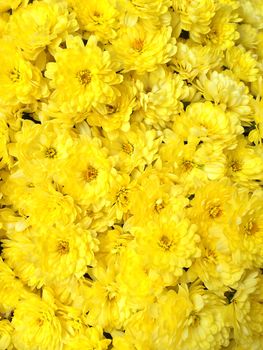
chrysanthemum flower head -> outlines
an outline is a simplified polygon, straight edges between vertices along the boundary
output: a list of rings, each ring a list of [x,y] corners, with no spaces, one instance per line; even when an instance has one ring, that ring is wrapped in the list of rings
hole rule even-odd
[[[228,74],[223,72],[219,73],[216,71],[212,71],[208,76],[204,75],[204,74],[200,76],[198,84],[202,93],[206,100],[211,101],[220,106],[223,110],[230,111],[237,113],[240,115],[241,120],[250,120],[249,116],[251,112],[249,91],[247,86],[242,82],[238,81],[235,77],[232,77]]]
[[[178,124],[177,120],[174,123],[174,130],[181,130],[181,137],[185,140],[191,141],[192,140],[197,140],[204,143],[213,143],[213,145],[219,149],[229,148],[234,148],[237,136],[242,133],[243,129],[238,118],[233,114],[223,112],[219,106],[216,106],[210,102],[206,101],[207,102],[200,102],[194,103],[188,106],[184,114],[183,112]]]
[[[217,10],[211,22],[210,29],[208,33],[202,36],[200,41],[201,43],[218,49],[225,50],[234,46],[235,42],[239,37],[239,34],[237,30],[237,24],[236,22],[240,19],[236,15],[231,6],[221,5]]]
[[[173,0],[173,6],[174,10],[179,12],[180,16],[181,26],[183,30],[190,32],[190,35],[193,40],[199,42],[200,34],[207,34],[210,29],[209,25],[215,13],[215,4],[213,0],[196,0],[192,1],[184,0],[183,1]]]
[[[47,87],[39,69],[23,58],[21,51],[15,49],[14,44],[9,41],[1,40],[0,57],[0,74],[1,94],[0,101],[1,105],[11,106],[19,103],[19,102],[27,104],[33,103],[37,99],[48,95]]]
[[[54,1],[46,0],[44,1],[38,1],[28,5],[24,8],[19,9],[12,15],[8,25],[9,25],[9,34],[11,39],[14,40],[16,46],[22,49],[24,57],[30,60],[35,60],[39,54],[44,50],[46,46],[50,46],[52,52],[52,46],[56,45],[55,41],[61,42],[64,36],[65,39],[66,34],[76,31],[79,28],[73,14],[69,14],[66,1]]]
[[[9,320],[5,319],[1,319],[0,322],[0,349],[3,350],[11,350],[13,349],[12,338],[13,328]]]
[[[250,51],[246,51],[241,45],[230,48],[226,52],[226,66],[231,69],[233,73],[237,78],[246,82],[252,82],[256,80],[258,76],[258,72],[257,63],[256,59]]]
[[[117,38],[112,41],[112,46],[108,46],[114,60],[120,63],[120,66],[123,72],[135,71],[139,74],[142,74],[146,72],[150,72],[155,70],[159,64],[167,63],[176,52],[176,47],[175,38],[171,37],[172,27],[162,26],[161,28],[157,29],[152,28],[152,31],[145,27],[139,23],[132,27],[122,27],[118,32]]]
[[[184,87],[183,82],[179,74],[173,74],[171,71],[160,66],[154,71],[138,77],[137,83],[138,89],[139,101],[141,108],[139,112],[142,118],[147,125],[152,125],[157,128],[163,127],[169,123],[183,108],[179,100],[188,95],[188,91]]]
[[[177,45],[177,51],[175,55],[172,59],[172,66],[175,71],[178,72],[183,79],[194,79],[198,75],[203,73],[206,74],[210,69],[214,69],[220,66],[220,64],[222,61],[222,53],[218,49],[207,46],[203,46],[192,42],[188,42],[179,41]]]
[[[12,339],[16,348],[23,350],[31,349],[52,350],[57,350],[61,348],[61,343],[62,331],[61,324],[58,317],[55,314],[56,307],[48,300],[44,300],[35,295],[33,295],[25,300],[21,300],[14,313],[12,324],[14,331]]]
[[[193,283],[190,287],[184,284],[179,286],[178,295],[187,300],[188,304],[186,320],[184,323],[184,329],[182,333],[182,340],[181,349],[185,350],[188,349],[198,349],[202,350],[205,349],[209,350],[212,349],[216,350],[223,346],[229,345],[228,344],[229,331],[225,323],[222,311],[223,309],[223,300],[219,297],[209,291],[204,290],[203,286],[197,283]]]
[[[141,256],[146,268],[152,270],[161,276],[165,284],[175,282],[176,277],[181,275],[183,272],[183,267],[190,267],[193,259],[200,256],[200,252],[197,244],[199,241],[199,237],[196,231],[196,226],[191,224],[188,219],[185,218],[179,219],[174,218],[168,221],[160,220],[156,223],[151,221],[148,226],[142,227],[134,228],[134,233],[137,244],[136,249]],[[188,247],[186,252],[186,246]]]
[[[76,13],[81,29],[87,32],[88,36],[91,33],[95,35],[99,40],[103,42],[107,42],[107,40],[113,39],[116,35],[116,31],[119,25],[118,16],[120,16],[117,6],[116,0],[104,0],[100,1],[92,0],[87,3],[85,0],[70,0],[70,3]]]
[[[116,73],[108,52],[100,49],[94,36],[91,36],[85,47],[81,40],[73,40],[67,41],[67,48],[58,50],[55,57],[56,62],[51,62],[47,64],[47,69],[45,73],[46,77],[50,79],[50,87],[53,91],[50,100],[54,106],[58,106],[61,111],[67,113],[86,112],[98,103],[103,103],[114,97],[115,91],[112,86],[119,84],[122,80],[122,76]]]
[[[134,85],[132,80],[126,80],[121,84],[115,87],[116,91],[115,96],[106,103],[104,104],[99,104],[88,113],[87,118],[88,123],[92,126],[100,126],[107,132],[119,129],[123,131],[128,131],[130,127],[130,119],[133,112],[137,108],[136,95],[136,89]]]
[[[74,150],[69,158],[64,162],[68,166],[62,169],[54,179],[63,187],[63,192],[70,195],[76,202],[87,206],[92,205],[99,205],[100,201],[105,201],[105,195],[109,188],[109,181],[112,175],[110,171],[113,171],[111,163],[107,158],[107,155],[100,145],[95,140],[91,140],[87,137],[82,137],[74,144]],[[79,154],[77,159],[74,154]]]

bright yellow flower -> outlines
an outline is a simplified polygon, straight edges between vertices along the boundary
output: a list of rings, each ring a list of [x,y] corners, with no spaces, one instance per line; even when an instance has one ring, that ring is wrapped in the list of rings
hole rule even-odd
[[[36,295],[33,295],[25,300],[20,301],[14,313],[12,324],[14,328],[14,331],[12,339],[14,344],[17,349],[26,350],[30,349],[35,350],[57,350],[61,349],[61,343],[62,331],[60,322],[58,317],[55,314],[56,307],[48,300],[44,300]]]
[[[116,86],[116,93],[113,99],[109,101],[105,104],[99,105],[95,108],[87,115],[87,119],[88,123],[92,126],[100,126],[107,132],[119,129],[123,131],[128,131],[130,127],[130,119],[132,114],[136,107],[136,102],[135,97],[136,93],[136,89],[133,85],[133,81],[126,79],[125,82],[118,86]]]
[[[226,311],[226,320],[227,324],[233,328],[234,338],[239,343],[246,345],[248,339],[251,339],[252,333],[250,325],[254,324],[254,320],[250,318],[251,306],[251,300],[254,296],[259,282],[258,273],[254,271],[248,271],[242,278],[235,289],[230,289],[225,293],[226,297],[226,302],[227,306]]]
[[[179,12],[180,16],[181,24],[182,29],[190,32],[190,37],[195,41],[199,42],[200,34],[207,34],[210,29],[210,24],[213,17],[215,13],[215,4],[213,0],[195,0],[191,1],[187,0],[179,1],[181,0],[173,0],[173,6],[174,10]]]
[[[200,256],[200,251],[197,245],[200,239],[196,232],[196,226],[191,224],[188,219],[174,216],[167,221],[162,222],[162,220],[155,222],[151,222],[143,227],[137,227],[131,228],[131,232],[135,235],[136,243],[136,249],[141,256],[143,262],[146,268],[161,276],[164,282],[168,284],[173,283],[176,279],[176,277],[182,275],[183,271],[183,267],[190,267],[194,259]]]
[[[228,179],[224,178],[219,181],[210,181],[200,187],[195,191],[195,195],[191,203],[190,214],[193,221],[195,223],[200,227],[200,233],[206,235],[210,228],[217,224],[220,225],[228,224],[229,216],[236,206],[237,202],[237,190],[233,187]]]
[[[70,225],[57,227],[49,227],[47,231],[45,228],[37,227],[29,229],[23,232],[13,233],[8,234],[8,238],[4,242],[4,249],[3,253],[5,258],[8,263],[14,270],[21,279],[23,281],[30,286],[35,286],[39,288],[46,284],[72,278],[74,276],[79,278],[86,273],[87,265],[92,265],[94,261],[94,252],[97,248],[97,241],[92,235],[90,231],[85,230],[78,226]],[[22,249],[23,245],[27,245],[27,249]],[[28,254],[31,250],[31,255]]]
[[[24,58],[31,60],[35,60],[40,53],[47,47],[49,47],[52,53],[52,46],[56,46],[56,43],[60,43],[67,34],[75,31],[79,28],[73,14],[69,14],[66,1],[58,1],[46,0],[44,1],[33,2],[24,8],[19,8],[11,17],[9,23],[9,30],[10,40],[14,41],[16,46],[22,49]]]
[[[177,51],[175,55],[172,59],[172,66],[175,71],[178,72],[183,79],[188,79],[192,80],[198,75],[203,73],[206,74],[210,69],[214,69],[221,66],[222,60],[222,53],[218,50],[209,46],[204,46],[196,44],[190,41],[190,42],[186,41],[186,42],[179,41],[177,45]]]
[[[5,314],[10,315],[11,313],[16,307],[20,299],[28,296],[27,292],[22,283],[16,276],[9,266],[0,258],[0,314]],[[1,345],[0,347],[1,350]],[[1,340],[0,343],[1,344]]]
[[[223,112],[219,106],[216,106],[210,102],[206,101],[207,102],[199,102],[190,104],[187,108],[185,113],[182,113],[180,119],[176,120],[173,128],[175,132],[180,133],[179,135],[184,139],[191,143],[197,140],[204,143],[213,143],[214,148],[223,149],[234,148],[236,144],[237,140],[236,141],[237,136],[241,134],[243,130],[239,120],[235,114],[227,113]]]
[[[105,203],[105,195],[108,191],[110,178],[115,174],[108,159],[104,149],[99,145],[101,144],[86,137],[82,137],[75,144],[70,157],[65,162],[65,166],[63,167],[55,178],[55,181],[63,187],[63,193],[68,194],[77,202],[86,206],[93,205],[94,207],[102,205]]]
[[[137,24],[132,27],[122,27],[118,32],[118,37],[112,41],[112,46],[108,47],[112,55],[114,61],[118,61],[123,72],[127,72],[135,70],[138,74],[142,74],[146,72],[150,72],[155,70],[159,64],[163,64],[169,62],[171,58],[176,52],[175,38],[171,37],[172,28],[170,27],[162,26],[161,28],[149,30],[141,24]]]
[[[226,65],[233,73],[237,78],[246,82],[251,82],[255,81],[258,77],[258,72],[257,63],[256,59],[250,51],[246,51],[241,45],[230,48],[226,52]]]
[[[139,100],[141,108],[139,112],[143,121],[148,125],[152,125],[157,128],[164,128],[169,122],[174,120],[175,116],[184,108],[180,100],[184,97],[188,95],[188,91],[184,87],[183,82],[179,74],[173,74],[170,70],[160,67],[154,71],[141,76],[137,76],[137,80],[136,83],[138,88]]]
[[[102,333],[102,329],[99,327],[92,327],[86,326],[83,330],[76,335],[70,338],[63,347],[63,350],[73,350],[88,349],[92,349],[107,350],[109,346],[110,342],[110,340],[104,338]]]
[[[249,24],[240,24],[238,27],[238,31],[240,35],[240,37],[238,41],[237,40],[237,44],[240,44],[248,50],[253,50],[257,48],[258,42],[258,30],[254,27]]]
[[[129,131],[125,132],[118,130],[105,134],[106,137],[103,140],[104,145],[108,150],[115,168],[123,172],[131,173],[137,167],[141,172],[146,165],[150,165],[157,157],[158,152],[158,148],[161,142],[161,138],[158,133],[154,129],[147,130],[144,124],[136,122],[135,121]]]
[[[66,128],[64,129],[58,128],[56,124],[52,123],[40,124],[35,124],[30,121],[24,121],[21,129],[22,130],[16,133],[16,143],[13,143],[10,149],[11,154],[17,158],[20,170],[23,170],[24,174],[38,182],[44,179],[52,179],[54,175],[64,166],[64,163],[71,153],[71,150],[74,144],[74,133]]]
[[[212,71],[208,76],[204,75],[201,75],[198,82],[198,85],[205,99],[209,101],[213,101],[215,104],[220,106],[223,110],[227,111],[231,111],[239,114],[242,121],[243,120],[250,120],[249,116],[251,113],[249,90],[247,86],[242,82],[238,81],[235,77],[231,77],[231,75],[224,72],[219,73],[216,71]]]
[[[230,48],[234,46],[235,42],[239,37],[239,34],[237,30],[237,20],[236,16],[233,12],[233,8],[230,6],[221,6],[216,12],[211,22],[210,30],[207,34],[202,36],[200,40],[203,45],[213,46],[211,47],[223,50]]]
[[[240,7],[239,9],[240,15],[245,23],[251,24],[253,26],[258,29],[262,29],[263,27],[263,5],[261,0],[241,0],[240,3]]]
[[[253,147],[248,144],[245,139],[241,139],[238,144],[237,149],[226,152],[227,162],[227,176],[231,178],[233,182],[248,188],[252,190],[258,187],[263,180],[263,157],[260,150],[257,153],[257,146]]]
[[[230,215],[232,224],[228,228],[226,235],[230,240],[232,247],[234,259],[240,264],[241,264],[248,268],[260,268],[263,263],[262,252],[263,254],[263,208],[261,200],[263,193],[261,189],[254,191],[252,196],[245,192],[243,194],[240,198],[236,211],[232,217]]]
[[[119,25],[118,16],[120,15],[117,9],[116,0],[99,0],[101,1],[92,0],[88,1],[88,3],[84,0],[70,0],[69,2],[75,11],[80,25],[81,29],[89,33],[95,34],[98,39],[103,42],[106,42],[116,36],[116,31]]]
[[[15,48],[11,42],[1,40],[0,57],[0,84],[1,88],[0,93],[0,105],[15,105],[20,102],[26,104],[33,103],[37,99],[47,96],[48,92],[44,79],[42,78],[40,70],[24,59],[20,51]]]
[[[0,350],[10,350],[14,349],[12,342],[12,338],[13,328],[9,320],[1,320],[0,318]]]
[[[45,76],[50,79],[50,87],[53,91],[50,98],[50,102],[55,106],[59,107],[62,112],[67,113],[86,112],[90,110],[92,106],[96,107],[98,103],[107,103],[108,99],[114,98],[115,91],[112,86],[118,84],[122,81],[122,76],[115,73],[115,68],[112,63],[108,51],[102,51],[97,44],[95,36],[91,36],[86,47],[80,39],[78,40],[67,41],[67,48],[58,50],[55,56],[56,62],[49,62],[46,67]]]
[[[228,345],[229,331],[223,317],[223,300],[215,294],[214,294],[209,291],[204,290],[204,286],[197,282],[188,287],[184,283],[179,287],[178,294],[181,298],[185,298],[188,304],[186,310],[187,314],[182,335],[182,343],[179,349],[186,350],[198,350],[196,349],[205,350],[219,350],[223,346]]]

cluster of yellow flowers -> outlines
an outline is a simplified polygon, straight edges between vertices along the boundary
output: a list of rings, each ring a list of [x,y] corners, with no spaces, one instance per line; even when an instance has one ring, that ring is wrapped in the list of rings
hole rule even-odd
[[[261,0],[0,0],[0,350],[263,350],[263,6]]]

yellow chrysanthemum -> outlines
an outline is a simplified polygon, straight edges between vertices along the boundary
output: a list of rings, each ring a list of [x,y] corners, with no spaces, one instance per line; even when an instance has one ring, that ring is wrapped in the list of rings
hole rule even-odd
[[[243,194],[234,213],[230,216],[232,224],[228,228],[226,231],[226,235],[230,241],[233,254],[234,260],[241,264],[247,268],[258,268],[262,267],[263,261],[262,257],[263,249],[263,208],[261,199],[263,193],[261,189],[254,191],[252,196],[245,192]]]
[[[116,86],[116,93],[112,101],[109,101],[105,104],[99,105],[95,108],[87,115],[87,119],[88,123],[92,126],[101,126],[104,130],[108,132],[113,130],[120,129],[124,131],[128,131],[130,127],[130,119],[133,112],[136,109],[137,105],[135,98],[136,94],[136,89],[132,81],[127,80],[119,86]]]
[[[22,49],[23,55],[26,58],[30,60],[35,60],[40,53],[47,47],[50,47],[52,53],[52,47],[57,45],[65,38],[66,34],[76,31],[79,28],[73,14],[69,14],[67,7],[67,3],[63,1],[58,1],[46,0],[34,2],[23,8],[19,8],[11,17],[9,23],[9,31],[10,39],[14,41],[16,46]]]
[[[20,168],[25,174],[33,180],[40,181],[44,178],[52,179],[52,178],[64,164],[62,163],[68,158],[72,151],[71,150],[74,144],[74,134],[66,128],[64,129],[58,129],[54,123],[47,123],[42,125],[36,124],[30,121],[24,121],[21,130],[16,133],[16,142],[10,146],[10,153],[16,157]]]
[[[122,80],[122,76],[117,74],[110,58],[109,52],[101,50],[97,43],[96,38],[92,35],[85,47],[81,40],[75,40],[67,41],[67,48],[58,50],[55,57],[56,62],[49,62],[46,67],[45,76],[50,79],[50,87],[53,91],[50,98],[50,102],[57,107],[63,112],[68,113],[85,112],[89,111],[92,106],[96,107],[97,103],[107,103],[108,99],[113,99],[115,92],[113,85],[119,84]]]
[[[55,178],[55,181],[63,187],[63,193],[72,196],[75,201],[88,207],[88,206],[93,205],[94,207],[99,206],[100,209],[105,202],[105,195],[108,191],[111,177],[114,175],[114,171],[109,160],[107,158],[107,154],[100,144],[101,143],[93,140],[86,136],[84,136],[78,140],[75,144],[70,157],[65,162],[67,166],[61,169],[61,170]]]
[[[236,144],[238,135],[242,133],[243,129],[238,118],[235,114],[227,113],[223,112],[219,106],[216,106],[210,102],[206,101],[207,102],[201,102],[193,103],[187,107],[186,112],[182,114],[180,119],[174,123],[174,127],[173,128],[175,132],[179,132],[181,137],[191,143],[196,140],[205,143],[212,143],[215,148],[221,149],[234,148]]]
[[[261,144],[263,139],[263,94],[261,98],[259,98],[251,100],[252,113],[253,119],[255,123],[255,128],[253,128],[250,132],[248,136],[248,140],[256,144]]]
[[[131,203],[130,210],[132,217],[129,218],[128,222],[136,226],[144,227],[145,223],[145,216],[149,222],[154,222],[162,218],[167,221],[171,215],[176,215],[183,212],[183,208],[187,206],[188,201],[185,197],[181,195],[177,188],[172,181],[168,181],[169,174],[163,171],[162,175],[160,170],[154,170],[150,171],[146,171],[141,177],[137,179],[137,184],[138,190],[131,193],[130,198]]]
[[[152,163],[157,158],[158,148],[161,142],[161,138],[155,130],[149,130],[141,123],[134,122],[129,131],[125,132],[118,130],[105,134],[106,137],[102,140],[108,150],[115,168],[123,172],[131,173],[135,168],[142,169],[147,165]]]
[[[177,136],[177,123],[174,127],[175,132],[167,132],[164,143],[161,145],[159,154],[162,161],[163,165],[168,167],[172,173],[176,176],[176,181],[182,185],[185,189],[185,193],[194,189],[202,183],[207,181],[208,179],[213,180],[223,178],[225,171],[225,157],[222,151],[211,143],[200,143],[199,139],[189,142],[187,140]]]
[[[188,91],[184,87],[183,82],[179,74],[173,74],[170,70],[159,67],[158,69],[150,73],[146,73],[145,75],[136,77],[138,78],[136,82],[138,90],[138,96],[141,109],[139,112],[141,119],[148,125],[152,125],[158,128],[166,126],[168,122],[173,121],[175,117],[183,108],[183,106],[180,100],[188,95]]]
[[[24,59],[20,51],[16,49],[11,42],[1,40],[0,57],[0,84],[1,88],[0,93],[0,101],[1,105],[15,105],[20,102],[26,104],[33,103],[37,99],[47,96],[48,92],[47,87],[39,69]]]
[[[10,315],[16,307],[20,299],[28,296],[27,292],[22,283],[18,278],[16,278],[15,274],[7,264],[0,257],[0,315],[2,314],[6,315]],[[1,320],[1,315],[0,318]],[[0,348],[1,350],[1,345]]]
[[[240,15],[245,23],[251,24],[253,26],[258,29],[262,29],[263,27],[263,5],[261,0],[241,0],[240,3],[240,7],[239,9]]]
[[[240,37],[238,41],[237,40],[237,44],[240,44],[248,50],[253,50],[257,48],[258,42],[258,30],[254,27],[249,24],[240,24],[238,27],[238,31],[240,35]]]
[[[256,59],[250,51],[246,51],[241,45],[230,48],[226,52],[226,65],[233,73],[237,78],[246,82],[252,82],[256,80],[258,76],[258,72],[257,63]]]
[[[231,6],[221,6],[216,12],[211,22],[210,29],[207,34],[202,36],[200,41],[204,45],[212,46],[214,48],[225,50],[234,46],[235,42],[239,37],[239,34],[237,30],[237,23],[238,19],[234,13],[233,15],[233,10]]]
[[[224,72],[218,73],[217,71],[213,71],[207,76],[202,74],[199,78],[198,85],[205,99],[209,101],[213,101],[215,104],[220,106],[223,110],[230,111],[234,112],[239,114],[242,120],[250,120],[249,116],[251,112],[249,90],[247,86],[243,83],[239,81],[235,78]]]
[[[258,187],[263,181],[263,157],[261,152],[257,152],[257,147],[252,147],[246,143],[245,139],[241,139],[238,144],[237,148],[234,150],[226,152],[227,162],[227,176],[231,178],[233,182],[248,188],[252,190]]]
[[[187,0],[179,1],[181,0],[173,0],[173,6],[174,10],[179,12],[180,16],[181,24],[182,29],[190,32],[190,35],[193,40],[199,42],[200,34],[207,34],[210,29],[210,23],[215,13],[215,8],[216,10],[215,4],[213,0],[195,0],[191,1]]]
[[[3,350],[12,350],[14,349],[12,341],[12,338],[13,328],[9,320],[1,320],[0,318],[0,349]]]
[[[130,316],[131,311],[129,306],[126,301],[127,300],[125,290],[124,291],[125,286],[119,279],[115,267],[111,266],[104,269],[100,267],[96,269],[95,274],[96,278],[86,296],[85,305],[85,309],[87,313],[87,320],[89,324],[102,326],[106,331],[110,331],[115,328],[118,329],[122,328],[125,320]]]
[[[106,42],[110,39],[114,38],[116,35],[116,31],[119,26],[118,16],[120,15],[117,7],[116,0],[102,0],[98,1],[94,0],[90,0],[88,3],[84,0],[70,0],[69,2],[75,11],[79,22],[81,29],[86,31],[89,36],[90,33],[95,34],[99,41]]]
[[[248,271],[242,278],[239,282],[236,289],[230,289],[225,293],[226,297],[226,301],[227,307],[225,312],[226,316],[226,321],[229,326],[233,329],[234,335],[234,339],[239,343],[246,345],[246,342],[251,339],[252,334],[251,330],[250,325],[255,320],[251,320],[250,314],[251,308],[251,300],[257,288],[259,281],[258,277],[258,273],[254,271]]]
[[[123,72],[127,72],[135,70],[138,74],[142,74],[146,72],[150,72],[155,70],[159,64],[167,63],[176,52],[175,38],[170,37],[172,31],[171,27],[162,26],[160,29],[150,30],[141,25],[140,23],[132,27],[122,27],[118,32],[118,37],[112,41],[112,46],[108,46],[114,61],[118,61]]]
[[[177,45],[177,52],[171,61],[173,69],[178,72],[183,79],[188,79],[192,80],[198,75],[203,73],[206,74],[210,69],[214,69],[221,66],[222,59],[222,55],[219,50],[208,46],[204,46],[200,45],[190,42],[184,42],[180,41]]]
[[[223,346],[228,345],[229,331],[224,321],[223,310],[223,300],[209,291],[205,291],[202,285],[195,283],[188,287],[184,284],[179,286],[178,295],[185,299],[188,303],[186,320],[184,323],[184,328],[182,334],[182,343],[179,349],[186,350],[198,350],[196,349],[205,350],[219,350]]]
[[[83,330],[76,335],[72,337],[63,345],[63,349],[66,350],[78,350],[87,348],[88,349],[94,349],[107,350],[109,346],[110,342],[110,340],[104,338],[102,333],[102,329],[99,327],[92,327],[86,326]]]
[[[191,206],[190,211],[192,220],[197,224],[201,230],[200,233],[205,234],[209,231],[210,228],[217,224],[222,225],[228,223],[230,213],[232,212],[236,206],[237,190],[233,187],[228,179],[224,178],[219,181],[210,181],[205,184],[196,190],[194,194],[194,197],[191,202]]]
[[[30,286],[34,286],[39,288],[46,284],[72,278],[74,276],[79,278],[86,273],[87,265],[92,265],[94,261],[94,252],[97,248],[96,240],[92,235],[90,231],[85,230],[80,227],[72,225],[62,227],[45,229],[40,227],[31,228],[23,232],[14,233],[10,233],[4,243],[3,255],[8,263],[22,280]],[[21,248],[26,245],[27,249]]]
[[[196,226],[191,224],[186,218],[178,218],[174,217],[169,220],[160,220],[156,222],[149,222],[149,224],[144,227],[135,227],[130,229],[134,233],[136,241],[136,249],[141,256],[146,268],[160,275],[164,282],[169,284],[175,281],[176,277],[181,275],[183,272],[183,267],[190,267],[194,258],[200,257],[200,251],[197,245],[200,239],[196,232]]]
[[[56,308],[52,301],[48,298],[42,299],[35,295],[33,295],[25,300],[20,301],[14,313],[12,324],[14,331],[12,338],[13,343],[17,349],[26,350],[30,349],[35,350],[57,350],[61,349],[62,328],[59,319],[55,314]]]

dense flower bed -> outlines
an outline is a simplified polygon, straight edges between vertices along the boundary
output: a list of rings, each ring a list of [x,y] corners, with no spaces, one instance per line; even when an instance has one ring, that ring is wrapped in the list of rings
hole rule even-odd
[[[263,0],[0,0],[0,238],[1,246],[0,269],[0,350],[263,350],[263,95]]]

